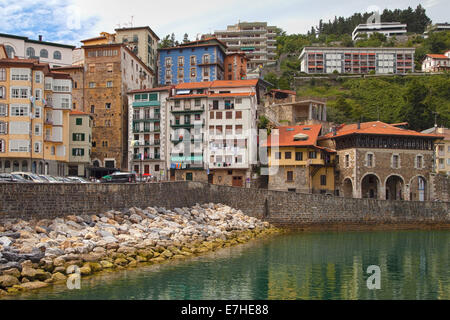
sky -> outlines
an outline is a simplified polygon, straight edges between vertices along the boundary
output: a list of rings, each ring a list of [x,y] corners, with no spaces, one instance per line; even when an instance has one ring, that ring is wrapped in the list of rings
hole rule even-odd
[[[225,29],[228,25],[233,25],[240,21],[262,21],[281,28],[289,34],[298,33],[306,33],[313,26],[317,26],[320,19],[327,21],[337,16],[349,17],[356,12],[372,11],[372,8],[405,9],[410,5],[414,10],[419,3],[426,8],[428,16],[435,22],[449,22],[450,11],[449,0],[425,0],[421,1],[389,0],[360,0],[356,1],[336,0],[219,0],[126,0],[20,0],[0,0],[0,33],[5,33],[26,36],[32,39],[37,39],[39,35],[43,35],[43,40],[80,46],[80,40],[98,36],[103,31],[113,33],[115,28],[133,26],[149,26],[161,38],[168,34],[175,33],[177,39],[181,41],[186,32],[192,41],[199,35]]]

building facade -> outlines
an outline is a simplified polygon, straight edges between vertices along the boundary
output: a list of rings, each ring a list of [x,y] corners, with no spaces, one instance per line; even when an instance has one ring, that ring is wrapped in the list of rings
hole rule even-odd
[[[257,109],[259,98],[258,80],[239,80],[237,81],[216,81],[210,82],[188,83],[177,85],[173,96],[169,98],[169,102],[170,158],[168,165],[170,169],[170,181],[186,180],[202,181],[217,184],[241,187],[249,186],[252,175],[253,164],[256,164],[256,129]]]
[[[449,51],[445,54],[427,54],[422,64],[422,72],[432,73],[439,72],[444,72],[450,70],[450,51]]]
[[[225,68],[225,73],[224,80],[243,80],[247,79],[247,65],[249,61],[245,54],[236,52],[238,53],[231,53],[226,55],[224,66]]]
[[[265,146],[268,148],[269,171],[269,179],[268,186],[269,190],[288,191],[302,193],[313,193],[335,195],[335,151],[331,149],[318,146],[317,141],[322,129],[320,124],[314,125],[292,126],[279,127],[274,129]]]
[[[144,177],[150,177],[155,180],[160,181],[164,181],[168,179],[167,158],[168,153],[167,151],[169,142],[168,135],[167,121],[168,113],[168,99],[171,94],[172,87],[164,87],[151,89],[137,90],[129,92],[129,144],[129,169]]]
[[[429,129],[422,132],[428,134],[435,134],[443,136],[444,138],[436,144],[435,149],[436,158],[435,169],[436,172],[450,176],[450,129],[441,127],[434,127]]]
[[[33,40],[25,37],[7,34],[0,34],[0,45],[3,44],[7,52],[9,58],[17,57],[21,59],[38,59],[42,63],[46,63],[50,65],[50,67],[64,66],[68,66],[72,65],[72,53],[75,48],[74,46],[60,44],[43,41],[41,36],[39,36],[39,40]]]
[[[248,63],[248,69],[252,70],[267,64],[271,64],[276,62],[276,46],[277,26],[270,26],[265,22],[239,22],[239,24],[227,26],[226,30],[215,31],[214,34],[218,39],[228,45],[227,54],[239,52],[244,52],[250,60]]]
[[[414,62],[415,48],[355,48],[333,47],[305,47],[299,58],[301,62],[301,72],[309,74],[330,74],[334,73],[349,74],[367,74],[373,72],[377,74],[402,74],[414,72]]]
[[[70,143],[69,146],[69,154],[68,175],[71,176],[90,177],[91,156],[92,138],[92,116],[87,113],[74,110],[70,111],[69,134]]]
[[[67,172],[69,138],[69,113],[71,106],[71,80],[68,74],[54,72],[50,71],[49,64],[39,64],[38,60],[28,59],[13,59],[7,58],[7,53],[4,46],[0,46],[0,172],[15,172],[20,171],[64,176]]]
[[[319,138],[319,145],[336,150],[338,158],[336,162],[337,175],[336,180],[338,194],[345,197],[382,199],[383,200],[404,200],[425,201],[430,200],[430,177],[433,167],[434,144],[442,137],[432,134],[424,134],[392,125],[377,121],[357,124],[345,125],[335,128],[333,132]]]
[[[158,79],[159,86],[193,82],[210,81],[220,80],[224,79],[224,66],[226,45],[214,38],[191,42],[180,45],[177,47],[158,49],[159,54]]]
[[[384,22],[380,23],[364,24],[359,24],[354,30],[352,34],[352,40],[355,41],[366,35],[368,39],[373,33],[379,33],[384,35],[388,38],[396,36],[396,37],[401,36],[405,36],[407,32],[407,24],[403,24],[399,22]]]
[[[151,88],[152,84],[152,72],[129,48],[122,44],[106,44],[104,45],[95,45],[83,47],[84,53],[83,65],[59,69],[72,75],[76,85],[73,105],[76,110],[88,113],[93,117],[92,134],[92,148],[91,157],[92,165],[91,174],[99,178],[116,170],[129,170],[128,151],[128,92],[133,90]]]

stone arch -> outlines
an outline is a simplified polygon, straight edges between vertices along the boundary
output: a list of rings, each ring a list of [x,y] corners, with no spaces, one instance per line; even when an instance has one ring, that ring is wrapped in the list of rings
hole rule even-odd
[[[370,172],[364,175],[361,180],[361,198],[365,198],[378,199],[382,198],[382,192],[381,181],[382,181],[379,176],[376,173]]]
[[[343,184],[343,196],[346,198],[353,198],[353,192],[354,184],[352,179],[348,177],[344,179]]]
[[[94,159],[92,162],[93,167],[97,168],[102,167],[102,163],[101,160],[97,159]]]
[[[429,200],[428,183],[427,179],[423,176],[423,175],[419,174],[413,177],[412,177],[409,183],[410,200],[413,201],[421,201],[421,202]]]
[[[386,200],[405,200],[405,179],[399,174],[390,174],[386,179],[384,184],[385,186],[386,196]]]

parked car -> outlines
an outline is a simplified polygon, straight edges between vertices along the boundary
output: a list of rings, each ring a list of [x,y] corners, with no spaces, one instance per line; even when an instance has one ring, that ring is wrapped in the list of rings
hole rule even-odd
[[[90,182],[80,177],[67,177],[67,179],[69,179],[73,181],[74,183],[78,183],[85,184],[90,183]]]
[[[12,174],[21,176],[22,177],[26,180],[36,183],[45,183],[46,181],[42,178],[41,178],[37,175],[32,173],[18,172],[13,172]]]
[[[23,178],[22,176],[13,174],[5,173],[1,174],[0,175],[0,183],[31,183],[31,182]]]
[[[59,183],[58,180],[57,181],[54,177],[46,175],[39,175],[40,178],[44,179],[46,183]]]
[[[126,173],[116,172],[116,173],[109,175],[105,176],[101,179],[101,183],[136,183],[136,174],[132,173]]]

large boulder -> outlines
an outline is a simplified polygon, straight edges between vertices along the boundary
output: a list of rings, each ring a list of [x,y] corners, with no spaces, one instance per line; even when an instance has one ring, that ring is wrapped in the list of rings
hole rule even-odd
[[[38,281],[33,281],[35,282],[30,282],[21,284],[20,287],[24,289],[25,290],[34,290],[47,287],[49,284],[44,282]]]
[[[20,283],[18,279],[15,277],[11,275],[2,275],[4,276],[0,276],[0,288],[6,288],[11,287]]]

